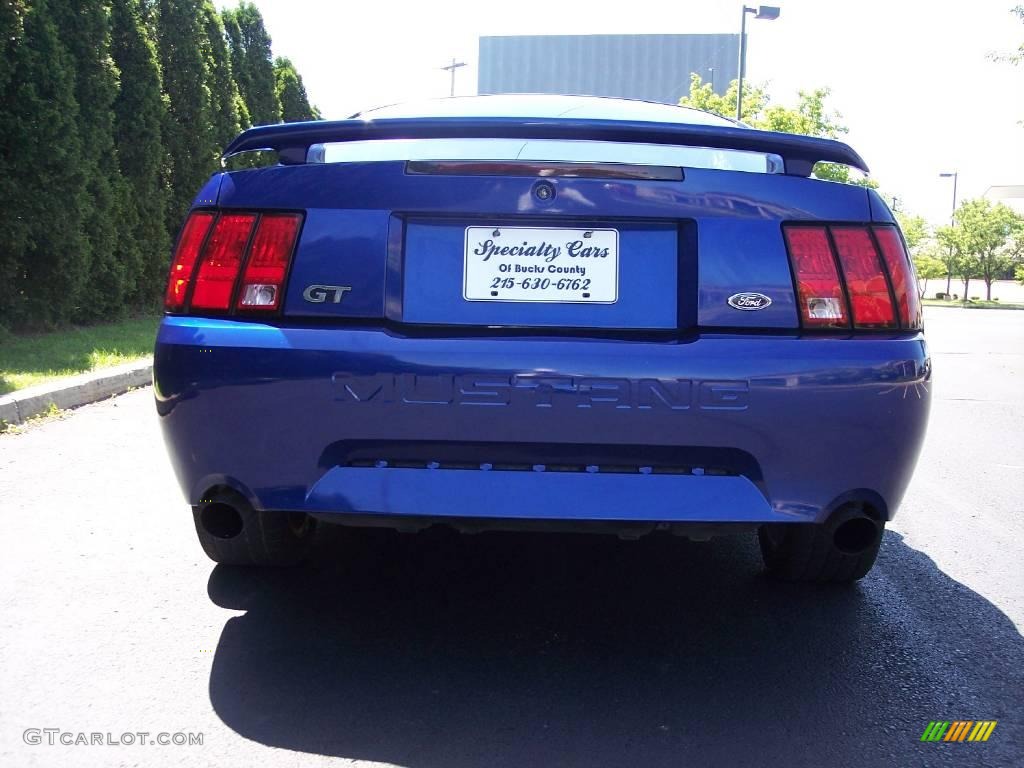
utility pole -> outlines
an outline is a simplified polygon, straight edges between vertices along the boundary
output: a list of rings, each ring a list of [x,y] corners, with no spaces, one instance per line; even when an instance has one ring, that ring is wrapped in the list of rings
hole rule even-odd
[[[754,14],[755,18],[771,21],[777,19],[780,14],[780,8],[773,6],[748,7],[743,5],[741,15],[741,25],[739,45],[738,78],[738,84],[736,110],[736,120],[741,121],[742,108],[743,84],[745,70],[746,44],[746,34],[745,27],[747,14]]]
[[[950,221],[951,228],[955,226],[955,215],[957,200],[957,193],[958,171],[944,172],[938,175],[942,178],[953,178],[952,199],[952,205]],[[947,269],[947,289],[946,293],[947,301],[950,294],[952,271]],[[952,263],[953,245],[951,244],[949,248],[949,259]],[[967,297],[964,296],[965,302]]]
[[[455,93],[455,77],[456,69],[466,66],[465,62],[458,61],[453,57],[451,62],[452,63],[440,68],[443,70],[449,71],[451,76],[450,96],[454,97]]]

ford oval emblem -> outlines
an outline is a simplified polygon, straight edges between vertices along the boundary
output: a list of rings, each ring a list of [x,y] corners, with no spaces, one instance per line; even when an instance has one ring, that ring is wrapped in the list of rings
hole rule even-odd
[[[763,294],[755,292],[742,292],[732,295],[727,299],[727,303],[735,309],[746,311],[761,310],[766,308],[772,304],[771,298]]]

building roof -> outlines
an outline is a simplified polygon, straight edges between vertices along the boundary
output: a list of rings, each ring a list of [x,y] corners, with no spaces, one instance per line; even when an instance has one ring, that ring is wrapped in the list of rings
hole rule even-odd
[[[1001,202],[1017,212],[1024,215],[1024,184],[1019,184],[1015,185],[1000,185],[990,186],[984,194],[984,197],[990,200]]]

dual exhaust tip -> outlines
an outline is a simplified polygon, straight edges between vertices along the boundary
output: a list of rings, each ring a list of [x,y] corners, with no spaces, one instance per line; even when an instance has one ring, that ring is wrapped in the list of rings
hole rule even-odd
[[[863,512],[861,505],[850,505],[838,510],[828,524],[832,530],[832,543],[836,550],[846,555],[858,555],[876,546],[883,532],[883,524]],[[199,521],[206,533],[215,538],[226,540],[233,539],[241,534],[245,525],[245,518],[237,505],[225,500],[217,499],[206,503],[200,508]]]
[[[852,555],[859,555],[877,546],[884,529],[883,524],[858,509],[859,507],[846,511],[840,510],[830,522],[832,526],[832,543],[834,548],[843,554]]]
[[[227,540],[235,538],[242,533],[244,526],[243,517],[237,506],[225,501],[213,501],[205,504],[201,509],[199,518],[200,523],[206,533],[215,538]]]

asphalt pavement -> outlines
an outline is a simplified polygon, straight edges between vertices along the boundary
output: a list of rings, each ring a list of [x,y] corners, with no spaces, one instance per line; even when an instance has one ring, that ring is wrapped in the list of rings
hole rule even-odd
[[[0,766],[203,766],[394,765],[418,768],[525,766],[1012,766],[1024,760],[1024,312],[927,309],[926,320],[935,373],[932,421],[916,475],[871,575],[851,589],[779,585],[764,578],[754,540],[728,537],[701,544],[657,537],[630,543],[604,537],[502,534],[401,536],[382,531],[352,537],[336,527],[321,530],[311,563],[293,571],[217,568],[203,555],[166,458],[148,387],[0,438]],[[931,720],[998,720],[986,743],[921,743],[920,736]],[[202,745],[151,744],[160,734],[202,734]]]

